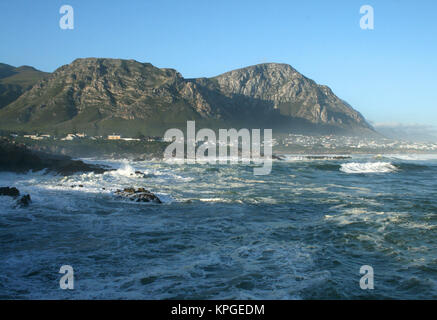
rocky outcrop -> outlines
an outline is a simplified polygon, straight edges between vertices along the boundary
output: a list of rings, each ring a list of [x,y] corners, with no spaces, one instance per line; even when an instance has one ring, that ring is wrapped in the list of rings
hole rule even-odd
[[[131,187],[132,188],[126,188],[122,190],[119,190],[115,191],[115,195],[137,202],[147,202],[162,203],[161,201],[156,195],[149,191],[144,188],[140,188],[136,189]]]
[[[31,202],[31,198],[29,194],[22,196],[17,202],[17,206],[24,207],[28,207],[32,201]]]
[[[18,189],[14,187],[0,187],[0,196],[4,196],[17,197],[21,194],[20,193]]]
[[[13,187],[0,187],[0,196],[7,196],[11,197],[15,199],[19,197],[20,196],[20,192],[17,188]],[[31,198],[29,194],[25,195],[24,195],[19,199],[17,200],[16,205],[20,207],[28,207],[31,202]]]
[[[272,154],[271,158],[273,159],[271,160],[278,160],[282,161],[285,160],[285,157],[281,155]]]
[[[79,160],[72,160],[70,157],[64,156],[53,155],[45,153],[31,151],[25,146],[6,139],[0,139],[0,171],[22,172],[35,171],[39,171],[44,169],[64,175],[69,175],[80,172],[87,172],[102,173],[108,170],[104,168],[96,165],[87,164]]]

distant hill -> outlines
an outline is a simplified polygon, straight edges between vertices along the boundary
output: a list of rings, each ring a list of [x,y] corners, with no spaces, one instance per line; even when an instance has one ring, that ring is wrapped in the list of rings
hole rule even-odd
[[[375,129],[380,133],[386,137],[392,139],[397,140],[401,140],[413,142],[423,142],[437,143],[437,128],[433,126],[427,125],[410,124],[388,123],[380,123],[374,125]]]
[[[280,131],[316,133],[375,134],[373,128],[369,125],[361,114],[335,95],[328,87],[319,85],[302,75],[287,64],[267,63],[236,70],[211,78],[186,79],[174,69],[159,69],[148,63],[142,63],[132,60],[94,58],[76,59],[72,64],[61,66],[53,73],[37,82],[32,88],[0,111],[0,129],[53,132],[82,131],[92,134],[120,133],[125,135],[146,134],[163,134],[164,130],[171,127],[186,127],[186,120],[196,120],[196,125],[215,128],[222,127],[273,128]]]
[[[27,90],[28,90],[37,82],[49,74],[39,71],[32,67],[26,66],[18,67],[18,68],[5,64],[0,64],[0,109],[1,109],[18,98],[22,94]]]

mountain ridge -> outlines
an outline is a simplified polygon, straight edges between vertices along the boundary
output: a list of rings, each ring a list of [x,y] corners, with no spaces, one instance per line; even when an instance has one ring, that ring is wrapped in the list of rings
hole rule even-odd
[[[115,132],[131,134],[135,131],[148,134],[161,132],[167,128],[181,126],[188,120],[196,120],[201,124],[210,126],[271,127],[286,131],[296,129],[334,133],[358,133],[371,134],[375,132],[361,114],[335,95],[329,87],[321,85],[301,74],[289,65],[281,63],[265,63],[229,71],[211,78],[184,78],[177,70],[168,68],[158,68],[149,63],[143,63],[133,60],[102,58],[80,58],[58,68],[54,72],[43,77],[28,90],[0,111],[0,128],[15,130],[49,130],[66,131],[77,130],[88,131],[93,134]]]
[[[17,99],[26,91],[28,90],[41,79],[48,74],[29,66],[12,67],[11,65],[0,63],[0,109],[1,109]]]

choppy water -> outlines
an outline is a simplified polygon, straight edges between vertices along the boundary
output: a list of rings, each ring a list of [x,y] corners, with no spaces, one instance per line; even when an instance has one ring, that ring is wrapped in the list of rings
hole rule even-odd
[[[253,176],[253,167],[242,165],[171,165],[158,162],[99,161],[119,170],[101,175],[87,174],[64,177],[38,173],[24,174],[0,173],[0,186],[16,186],[23,193],[30,193],[34,201],[29,208],[15,208],[13,199],[0,196],[0,298],[57,298],[216,299],[407,298],[437,298],[437,248],[436,244],[437,218],[437,156],[393,156],[384,157],[356,156],[349,160],[306,160],[301,157],[288,156],[286,161],[274,161],[272,173],[266,176]],[[130,186],[145,187],[154,192],[165,202],[161,205],[135,203],[118,199],[111,193],[116,189]],[[59,268],[63,265],[72,265],[75,273],[75,290],[59,290]],[[373,266],[375,274],[375,290],[361,290],[359,284],[361,265]],[[147,176],[134,175],[135,170],[142,170]],[[70,187],[81,184],[84,188]]]

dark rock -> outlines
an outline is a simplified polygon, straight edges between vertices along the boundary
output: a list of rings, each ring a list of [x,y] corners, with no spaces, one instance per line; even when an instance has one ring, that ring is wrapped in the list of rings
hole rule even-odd
[[[145,178],[146,176],[146,174],[140,171],[135,171],[135,172],[130,174],[130,176],[134,176],[141,177]]]
[[[134,194],[135,192],[135,188],[126,188],[122,191],[129,194]]]
[[[136,189],[131,187],[132,188],[126,188],[122,190],[118,190],[114,193],[119,196],[130,199],[131,201],[142,202],[149,202],[162,203],[161,201],[156,195],[149,191],[144,188],[140,188]]]
[[[280,155],[276,155],[274,153],[271,157],[273,158],[271,159],[278,160],[284,160],[284,157]]]
[[[99,174],[103,173],[108,170],[101,167],[94,165],[84,163],[83,161],[77,160],[65,159],[67,160],[56,160],[51,163],[51,167],[48,168],[59,173],[63,175],[71,175],[78,172],[82,173],[93,172]]]
[[[29,194],[23,196],[17,201],[17,205],[21,207],[28,207],[31,202],[32,202],[31,198]]]
[[[0,196],[5,196],[18,197],[20,194],[19,190],[17,188],[13,187],[0,187]]]

